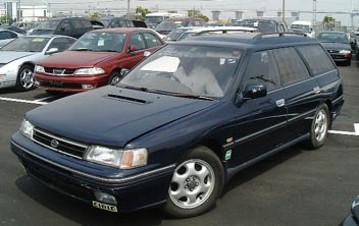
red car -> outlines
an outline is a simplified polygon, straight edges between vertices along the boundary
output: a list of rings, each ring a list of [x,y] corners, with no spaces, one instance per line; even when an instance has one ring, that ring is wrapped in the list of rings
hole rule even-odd
[[[38,62],[35,68],[35,87],[51,92],[78,92],[90,90],[104,85],[117,83],[121,78],[121,70],[126,69],[130,69],[143,59],[145,51],[153,52],[160,48],[164,43],[157,33],[150,29],[142,28],[114,28],[110,29],[102,29],[89,32],[85,34],[66,51],[49,57],[44,60]]]

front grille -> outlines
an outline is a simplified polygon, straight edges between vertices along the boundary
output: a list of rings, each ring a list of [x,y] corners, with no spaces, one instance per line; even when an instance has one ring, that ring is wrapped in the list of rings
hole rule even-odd
[[[339,51],[337,50],[327,50],[328,52],[332,54],[333,53],[339,53]]]
[[[34,141],[52,150],[59,152],[78,158],[82,158],[85,152],[88,147],[88,145],[76,142],[62,137],[56,136],[47,132],[41,130],[37,128],[34,129],[33,137]]]
[[[75,71],[76,69],[60,68],[45,67],[45,69],[44,67],[46,73],[48,74],[59,75],[72,75]]]

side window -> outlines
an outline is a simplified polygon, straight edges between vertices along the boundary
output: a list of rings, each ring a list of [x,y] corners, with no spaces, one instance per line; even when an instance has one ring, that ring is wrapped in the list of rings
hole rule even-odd
[[[69,20],[64,20],[61,24],[61,31],[70,31],[71,30],[71,26]]]
[[[311,45],[309,46],[302,46],[297,48],[302,55],[309,66],[311,71],[313,75],[316,75],[324,73],[335,69],[335,67],[331,60],[325,51],[321,46],[317,45]]]
[[[141,33],[135,33],[131,35],[130,44],[130,46],[135,46],[136,50],[141,50],[145,49],[145,44],[142,36]]]
[[[308,71],[303,61],[297,52],[294,48],[280,48],[282,49],[278,49],[272,50],[275,61],[278,67],[278,69],[282,85],[284,86],[290,84],[303,80],[309,77],[310,76]]]
[[[67,49],[72,45],[75,40],[67,38],[58,38],[54,39],[51,43],[48,48],[48,50],[52,48],[56,48],[60,51],[59,52],[63,51]]]
[[[151,48],[161,45],[161,43],[156,36],[150,33],[144,33],[144,37],[147,45],[147,48]]]
[[[278,73],[276,69],[273,57],[269,51],[260,51],[262,52],[257,52],[252,55],[248,64],[244,77],[242,81],[241,89],[244,90],[245,86],[249,84],[261,84],[266,85],[268,91],[270,91],[280,87],[280,81]]]

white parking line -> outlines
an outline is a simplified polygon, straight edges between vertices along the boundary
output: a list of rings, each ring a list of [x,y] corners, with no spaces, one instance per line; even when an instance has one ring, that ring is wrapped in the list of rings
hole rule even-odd
[[[47,102],[43,102],[40,100],[42,99],[33,101],[18,99],[12,98],[0,97],[0,100],[5,101],[11,102],[24,103],[31,104],[44,105],[48,104]]]
[[[53,98],[53,96],[49,96],[39,99],[35,100],[35,102],[39,102],[49,99]]]
[[[333,134],[344,135],[359,136],[359,123],[354,123],[354,132],[343,131],[333,130],[329,130],[328,133]]]

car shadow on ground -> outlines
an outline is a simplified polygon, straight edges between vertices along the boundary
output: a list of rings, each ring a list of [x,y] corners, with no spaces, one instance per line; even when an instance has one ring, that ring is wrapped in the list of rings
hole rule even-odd
[[[271,169],[292,158],[302,153],[303,152],[307,151],[302,143],[296,145],[285,149],[278,153],[274,154],[266,159],[246,168],[235,175],[230,179],[228,183],[224,188],[222,195],[222,197],[232,190],[245,183],[255,178]]]

